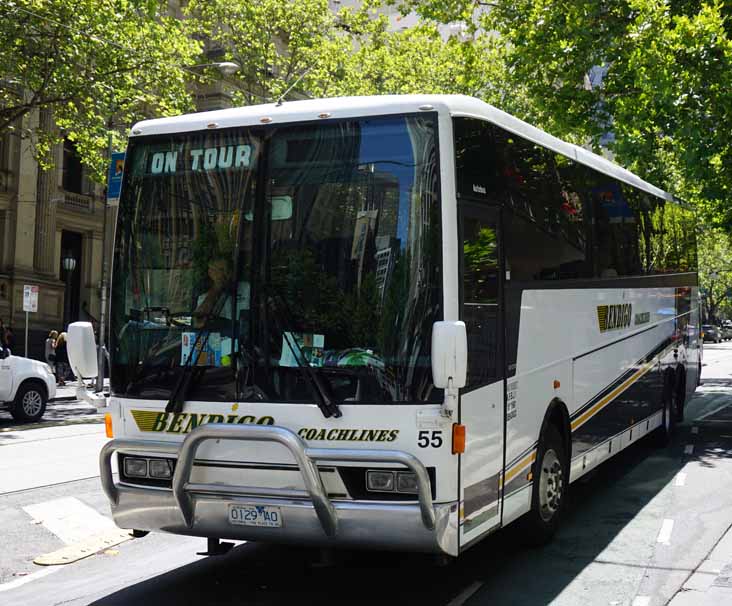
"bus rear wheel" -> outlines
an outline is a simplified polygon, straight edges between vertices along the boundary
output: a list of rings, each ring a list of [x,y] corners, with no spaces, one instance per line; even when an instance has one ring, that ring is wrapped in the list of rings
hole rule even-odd
[[[538,546],[545,544],[551,539],[557,530],[564,507],[567,492],[569,471],[566,450],[561,436],[556,426],[550,425],[546,430],[540,441],[534,466],[531,509],[523,519],[523,533],[528,544]]]
[[[676,423],[680,423],[684,421],[684,412],[686,400],[686,369],[682,366],[677,371],[677,379],[675,388],[676,392],[675,409],[675,419]]]
[[[675,378],[675,373],[669,371],[665,374],[662,396],[662,422],[660,427],[656,431],[655,440],[657,447],[665,447],[669,445],[674,431],[677,416],[679,393]]]

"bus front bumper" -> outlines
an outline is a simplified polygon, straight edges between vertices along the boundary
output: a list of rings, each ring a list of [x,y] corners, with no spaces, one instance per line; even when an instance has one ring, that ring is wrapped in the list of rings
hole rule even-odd
[[[122,528],[164,531],[183,535],[298,544],[458,554],[458,529],[457,502],[434,504],[427,470],[416,457],[401,451],[309,448],[295,433],[286,428],[273,426],[209,424],[200,426],[187,435],[182,444],[136,440],[112,440],[103,447],[100,456],[102,486],[110,502],[115,522]],[[289,490],[254,487],[190,483],[190,476],[196,451],[203,441],[221,439],[246,441],[277,442],[290,450],[301,472],[305,490]],[[329,500],[315,463],[326,462],[398,463],[416,474],[419,490],[417,503]],[[115,451],[176,457],[177,461],[171,489],[135,486],[113,482],[111,460]],[[229,522],[229,507],[233,504],[276,506],[281,509],[282,527],[261,527],[234,525]]]

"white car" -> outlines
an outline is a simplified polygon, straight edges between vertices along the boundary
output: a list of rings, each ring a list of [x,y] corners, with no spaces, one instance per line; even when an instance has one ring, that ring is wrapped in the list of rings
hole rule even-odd
[[[56,397],[56,381],[50,367],[45,363],[36,360],[11,355],[10,351],[0,346],[0,408],[5,406],[16,420],[23,421],[37,421],[43,416],[48,400]]]

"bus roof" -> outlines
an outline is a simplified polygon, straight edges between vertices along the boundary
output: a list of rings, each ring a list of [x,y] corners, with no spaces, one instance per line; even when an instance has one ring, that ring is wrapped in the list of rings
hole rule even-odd
[[[508,131],[577,161],[655,196],[671,201],[680,202],[673,196],[607,159],[576,145],[561,140],[479,99],[462,95],[385,95],[377,96],[343,97],[289,101],[278,105],[274,103],[194,113],[173,117],[141,121],[132,127],[130,137],[179,133],[240,126],[251,126],[265,124],[278,124],[329,119],[411,113],[434,110],[451,116],[471,117],[488,121]]]

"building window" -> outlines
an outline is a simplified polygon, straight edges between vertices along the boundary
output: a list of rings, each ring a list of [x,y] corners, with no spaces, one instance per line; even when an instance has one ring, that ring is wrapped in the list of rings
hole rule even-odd
[[[63,148],[63,175],[62,186],[65,191],[72,193],[82,194],[83,173],[83,169],[80,158],[77,152],[75,144],[71,141],[65,138]]]

